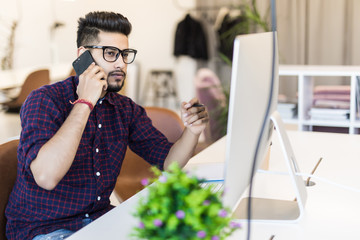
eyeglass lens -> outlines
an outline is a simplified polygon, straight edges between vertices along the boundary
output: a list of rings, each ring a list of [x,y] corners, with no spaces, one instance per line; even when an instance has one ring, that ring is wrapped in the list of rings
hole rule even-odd
[[[114,48],[108,47],[104,49],[104,58],[106,61],[113,62],[117,60],[120,54],[121,54],[124,62],[125,63],[127,64],[132,63],[135,57],[135,52],[132,50],[127,50],[129,49],[122,50],[122,51],[116,48]]]

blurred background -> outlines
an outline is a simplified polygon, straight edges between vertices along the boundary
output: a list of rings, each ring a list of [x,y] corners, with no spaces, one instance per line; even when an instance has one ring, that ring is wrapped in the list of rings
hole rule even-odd
[[[221,88],[215,98],[220,101],[225,101],[231,78],[231,47],[234,35],[267,31],[271,28],[269,0],[115,0],[0,0],[0,58],[1,62],[0,81],[0,89],[6,89],[15,87],[19,88],[28,74],[37,69],[48,68],[51,82],[62,80],[70,75],[72,62],[76,57],[76,36],[77,20],[88,12],[105,10],[118,12],[126,16],[134,27],[129,39],[130,47],[139,50],[135,63],[129,66],[129,73],[124,93],[142,105],[159,105],[177,111],[179,102],[201,95],[199,88],[206,86],[204,79],[211,79],[211,84]],[[360,1],[352,0],[277,0],[278,39],[280,56],[280,64],[303,65],[360,65],[360,47],[357,43],[360,39],[360,21],[357,13],[360,9]],[[19,134],[19,118],[17,114],[10,115],[0,114],[0,141]],[[196,49],[204,48],[206,52],[195,56],[181,46],[187,35],[192,35],[188,28],[181,29],[180,23],[188,23],[189,19],[195,24],[199,24],[201,36],[194,36],[193,40],[187,45],[198,44]],[[298,88],[297,81],[280,81],[280,93],[286,98],[296,102]],[[334,84],[342,84],[345,80],[341,77],[334,79]],[[0,100],[5,101],[8,95],[4,93],[0,96]],[[327,83],[327,79],[320,79],[317,84]],[[15,91],[14,96],[19,93]]]

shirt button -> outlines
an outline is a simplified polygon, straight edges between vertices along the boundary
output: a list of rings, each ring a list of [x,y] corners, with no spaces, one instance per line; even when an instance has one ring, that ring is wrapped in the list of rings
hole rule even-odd
[[[98,124],[98,128],[101,128],[103,126],[100,124]]]
[[[97,148],[95,150],[97,154],[99,151],[99,149]]]
[[[98,103],[101,104],[102,104],[102,100]]]
[[[89,216],[89,214],[85,214],[85,217],[88,218]]]
[[[100,172],[96,172],[96,176],[100,176],[101,175]]]
[[[100,201],[101,199],[100,195],[99,197],[98,195],[97,200]]]

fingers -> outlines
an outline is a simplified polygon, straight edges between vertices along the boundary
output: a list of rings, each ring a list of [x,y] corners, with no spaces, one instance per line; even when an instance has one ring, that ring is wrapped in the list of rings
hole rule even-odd
[[[90,81],[96,80],[97,81],[99,85],[96,86],[101,86],[103,90],[106,90],[107,88],[107,81],[103,81],[106,77],[106,75],[102,68],[94,63],[92,63],[84,72],[82,75],[80,75],[81,80]]]
[[[107,81],[102,80],[100,79],[105,79],[106,75],[103,69],[94,63],[92,63],[79,77],[79,84],[77,88],[77,93],[80,99],[81,98],[87,99],[89,100],[96,103],[102,93],[102,91],[107,89]]]
[[[196,106],[203,105],[201,104],[200,104],[198,99],[196,98],[191,99],[188,103],[183,102],[183,106],[187,109],[188,109],[193,106],[195,107]]]
[[[205,106],[201,104],[196,100],[192,104],[191,101],[188,103],[183,102],[182,105],[182,114],[185,127],[186,126],[199,125],[205,123],[209,121],[208,113]]]
[[[183,114],[191,114],[201,112],[206,110],[206,109],[205,105],[201,104],[198,102],[193,103],[189,102],[190,103],[183,102],[182,105],[182,110]]]
[[[84,76],[88,77],[92,79],[100,80],[105,79],[106,75],[102,68],[94,63],[92,63],[84,72],[81,76],[83,75]]]
[[[209,121],[207,112],[205,111],[203,111],[198,113],[190,115],[189,116],[184,118],[184,125],[186,126],[190,126],[203,124],[208,122]]]

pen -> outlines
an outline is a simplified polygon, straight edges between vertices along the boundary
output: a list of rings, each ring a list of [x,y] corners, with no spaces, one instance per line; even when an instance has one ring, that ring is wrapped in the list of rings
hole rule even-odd
[[[199,103],[195,103],[190,107],[200,107],[205,106],[203,104]]]
[[[321,156],[320,158],[315,166],[311,172],[311,176],[312,175],[314,174],[316,170],[323,158]],[[310,186],[310,181],[311,177],[308,177],[305,183],[305,186]],[[294,201],[297,201],[297,198],[295,198]]]
[[[320,158],[312,171],[311,174],[312,176],[314,174],[316,170],[323,158],[321,156]],[[306,186],[310,186],[310,181],[311,177],[308,177],[306,181]]]

